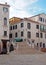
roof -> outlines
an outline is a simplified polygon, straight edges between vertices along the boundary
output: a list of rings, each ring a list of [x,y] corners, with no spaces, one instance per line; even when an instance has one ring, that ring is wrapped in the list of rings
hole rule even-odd
[[[38,16],[42,14],[46,15],[45,13],[42,13],[29,17],[30,18]]]
[[[22,22],[22,20],[31,21],[32,22],[39,23],[28,18],[24,18],[24,19],[16,17],[13,17],[9,19],[9,23],[12,24],[19,23],[17,22]]]
[[[25,21],[29,21],[35,23],[42,24],[40,23],[37,21],[35,21],[31,19],[30,18],[32,17],[28,18],[24,18],[24,19],[16,17],[13,17],[9,19],[9,23],[12,24],[24,21],[25,19]],[[41,15],[41,14],[37,14],[39,15],[31,16],[33,17]],[[43,14],[46,15],[46,14],[42,13]],[[46,24],[44,24],[42,25],[46,25]]]
[[[28,18],[24,18],[24,20],[29,21],[35,23],[37,23],[40,24],[36,21],[34,21]]]
[[[46,26],[46,24],[40,23],[37,21],[32,20],[28,18],[24,18],[24,20],[29,21],[33,23],[41,24],[42,25]]]
[[[43,24],[36,21],[30,20],[32,19],[26,18],[22,19],[17,17],[13,17],[9,19],[10,24],[12,24],[12,25],[16,23],[22,22],[22,20],[26,21],[30,21],[30,22],[39,24],[44,25],[46,26],[46,24]]]
[[[10,5],[6,4],[8,3],[2,4],[0,3],[1,6],[6,6],[10,7]]]
[[[19,22],[24,19],[16,17],[13,17],[9,19],[9,23],[12,24]]]

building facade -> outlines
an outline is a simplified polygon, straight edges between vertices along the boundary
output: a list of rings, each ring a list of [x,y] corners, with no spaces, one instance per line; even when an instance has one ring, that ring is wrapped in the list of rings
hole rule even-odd
[[[0,51],[4,51],[3,50],[7,51],[7,48],[6,50],[7,46],[7,41],[9,41],[9,8],[10,6],[6,3],[4,4],[0,4]]]
[[[33,47],[36,46],[39,48],[46,48],[46,14],[41,14],[28,18],[21,19],[17,20],[16,17],[11,18],[10,21],[10,40],[12,41],[17,38],[23,39],[23,41],[27,41],[27,43]]]

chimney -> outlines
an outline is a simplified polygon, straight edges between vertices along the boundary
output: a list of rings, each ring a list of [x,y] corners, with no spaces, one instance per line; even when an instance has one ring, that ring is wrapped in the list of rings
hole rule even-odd
[[[7,2],[4,3],[7,5]]]

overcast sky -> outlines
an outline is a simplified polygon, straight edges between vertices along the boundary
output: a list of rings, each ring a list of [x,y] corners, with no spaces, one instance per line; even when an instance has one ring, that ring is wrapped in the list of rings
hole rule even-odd
[[[0,3],[4,3],[7,2],[10,6],[10,18],[15,16],[16,17],[21,17],[21,18],[25,17],[29,17],[33,15],[36,15],[40,13],[46,13],[46,0],[0,0]]]

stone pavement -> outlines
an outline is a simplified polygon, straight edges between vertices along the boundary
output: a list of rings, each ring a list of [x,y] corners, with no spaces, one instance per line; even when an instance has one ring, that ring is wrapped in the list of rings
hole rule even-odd
[[[0,65],[46,65],[46,53],[40,54],[32,54],[28,55],[30,54],[24,55],[16,55],[14,54],[16,53],[12,52],[10,53],[8,54],[10,55],[0,55]]]

